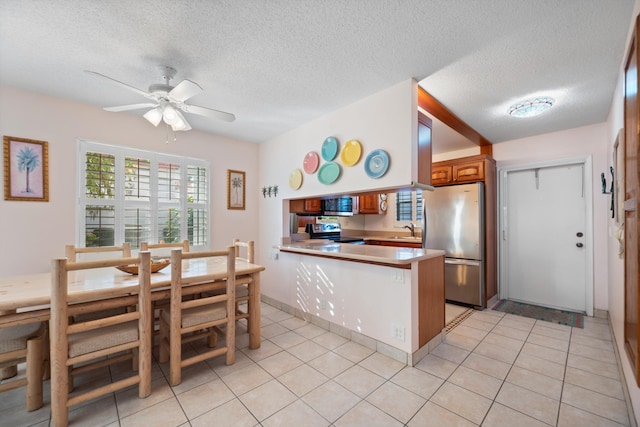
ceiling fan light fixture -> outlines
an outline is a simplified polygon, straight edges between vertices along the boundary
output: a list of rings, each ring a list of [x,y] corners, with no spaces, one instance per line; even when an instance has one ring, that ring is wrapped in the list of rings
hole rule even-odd
[[[513,117],[524,118],[536,116],[544,112],[553,106],[556,100],[550,97],[536,97],[519,102],[509,107],[508,114]]]
[[[165,123],[172,125],[176,124],[179,119],[176,109],[174,108],[170,105],[165,105],[162,116]]]
[[[187,131],[192,129],[191,127],[182,114],[177,110],[175,110],[176,116],[177,117],[175,121],[171,126],[173,131]]]
[[[152,124],[157,127],[163,117],[163,115],[161,107],[157,107],[149,111],[142,116]]]

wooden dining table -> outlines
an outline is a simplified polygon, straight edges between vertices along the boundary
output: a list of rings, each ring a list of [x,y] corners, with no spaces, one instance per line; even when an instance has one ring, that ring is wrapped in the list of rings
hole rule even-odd
[[[51,285],[52,281],[50,272],[29,275],[6,277],[0,277],[0,326],[11,326],[50,320]],[[104,307],[106,302],[117,304],[117,298],[130,294],[126,288],[134,289],[138,284],[138,277],[112,267],[70,272],[68,278],[68,297],[69,303],[87,308],[94,304]],[[197,278],[198,292],[222,289],[225,285],[224,279],[227,273],[226,258],[221,257],[213,258],[197,258],[183,260],[183,277],[191,279]],[[251,263],[241,259],[236,259],[236,277],[252,275],[249,287],[248,319],[249,347],[255,349],[260,347],[260,272],[264,270],[263,266]],[[166,299],[170,296],[171,276],[171,268],[167,267],[151,275],[152,300]]]

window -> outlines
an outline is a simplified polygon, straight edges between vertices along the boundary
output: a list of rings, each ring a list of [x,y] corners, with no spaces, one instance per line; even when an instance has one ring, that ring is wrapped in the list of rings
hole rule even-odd
[[[422,219],[422,193],[422,190],[412,191],[396,192],[396,222],[410,222],[419,223]]]
[[[187,238],[192,246],[208,246],[209,206],[208,183],[209,165],[206,161],[84,141],[79,141],[79,157],[81,161],[78,183],[78,246],[110,246],[129,242],[133,248],[139,248],[141,242],[179,242]]]

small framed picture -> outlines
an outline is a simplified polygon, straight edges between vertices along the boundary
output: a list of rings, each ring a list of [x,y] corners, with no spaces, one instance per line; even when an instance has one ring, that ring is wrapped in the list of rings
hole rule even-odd
[[[245,193],[246,195],[245,186],[245,172],[233,170],[227,170],[227,209],[234,210],[245,210]]]
[[[15,201],[41,201],[48,202],[49,198],[48,177],[48,142],[8,136],[4,136],[4,199]]]

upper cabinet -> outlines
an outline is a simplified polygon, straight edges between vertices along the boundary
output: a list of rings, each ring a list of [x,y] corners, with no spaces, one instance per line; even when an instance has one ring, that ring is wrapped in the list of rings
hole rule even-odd
[[[321,200],[318,198],[314,198],[312,199],[299,199],[290,201],[290,213],[307,214],[321,214]]]
[[[485,181],[486,176],[485,171],[488,167],[495,169],[495,161],[490,157],[486,155],[479,155],[459,159],[455,159],[434,163],[433,162],[431,174],[433,186]]]
[[[386,199],[386,195],[376,194],[371,194],[367,195],[363,195],[358,197],[358,214],[386,214],[386,210],[387,204]]]

